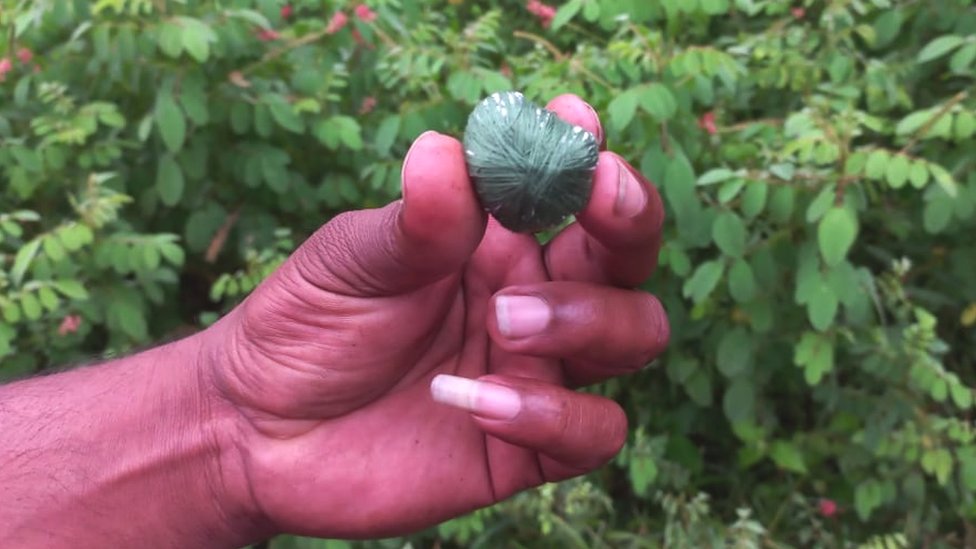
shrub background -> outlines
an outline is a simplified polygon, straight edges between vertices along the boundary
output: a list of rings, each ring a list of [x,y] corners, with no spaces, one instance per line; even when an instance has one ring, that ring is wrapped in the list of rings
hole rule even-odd
[[[774,547],[959,547],[976,545],[976,445],[972,423],[976,327],[976,169],[976,6],[972,0],[569,0],[551,11],[538,2],[378,0],[367,2],[248,0],[72,0],[45,2],[2,0],[0,20],[0,377],[7,379],[137,349],[205,326],[240,300],[309,233],[339,211],[377,206],[397,198],[402,155],[415,137],[429,128],[459,136],[473,103],[494,90],[519,89],[538,102],[569,91],[589,100],[603,116],[611,146],[649,174],[667,201],[668,217],[660,270],[648,288],[662,297],[673,321],[673,346],[654,368],[596,389],[623,402],[633,423],[631,441],[613,464],[587,478],[541,489],[404,540],[362,543],[374,547]],[[349,544],[284,537],[269,542],[272,547],[343,547]]]

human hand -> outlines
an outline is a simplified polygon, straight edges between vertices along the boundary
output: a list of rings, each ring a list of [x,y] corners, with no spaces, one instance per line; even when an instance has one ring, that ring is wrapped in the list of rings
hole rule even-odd
[[[658,300],[636,289],[655,269],[664,209],[655,189],[616,154],[601,151],[591,201],[575,222],[542,247],[532,236],[510,233],[481,211],[468,177],[461,143],[447,136],[427,132],[415,141],[403,166],[403,199],[381,209],[345,213],[329,222],[300,247],[290,259],[237,308],[202,335],[206,383],[213,385],[213,411],[230,417],[233,428],[222,435],[221,480],[235,500],[229,513],[247,512],[266,534],[285,532],[322,537],[384,537],[414,531],[504,499],[526,488],[583,474],[606,463],[625,444],[626,416],[614,401],[569,389],[638,370],[665,349],[670,329]],[[596,112],[576,96],[560,96],[547,107],[603,139]]]

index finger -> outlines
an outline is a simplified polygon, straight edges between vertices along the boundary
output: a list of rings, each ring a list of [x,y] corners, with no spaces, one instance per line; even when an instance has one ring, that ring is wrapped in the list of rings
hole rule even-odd
[[[577,215],[577,221],[564,230],[546,247],[545,259],[551,280],[588,282],[628,287],[641,285],[656,269],[664,215],[663,203],[654,185],[622,158],[612,152],[602,152],[594,175],[593,190],[586,208]],[[581,99],[575,96],[559,96],[546,107],[564,119],[598,135],[598,140],[604,140],[602,126],[595,111]]]

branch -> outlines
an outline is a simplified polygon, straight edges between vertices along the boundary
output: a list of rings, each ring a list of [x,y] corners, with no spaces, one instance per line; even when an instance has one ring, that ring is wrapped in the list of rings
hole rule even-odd
[[[957,105],[968,97],[968,92],[964,89],[951,99],[923,125],[907,144],[900,150],[899,154],[905,154],[922,140],[935,125]]]

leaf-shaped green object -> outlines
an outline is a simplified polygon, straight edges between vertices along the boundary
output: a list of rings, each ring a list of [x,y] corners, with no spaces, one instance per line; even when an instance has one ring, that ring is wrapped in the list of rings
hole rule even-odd
[[[478,104],[469,117],[464,139],[465,154],[469,173],[482,206],[507,228],[516,232],[537,232],[559,225],[566,217],[577,213],[585,207],[591,195],[593,174],[598,160],[598,144],[593,134],[562,120],[552,112],[535,105],[518,92],[494,93]]]

